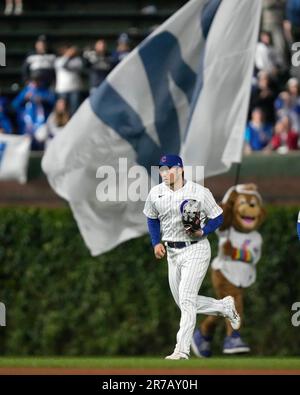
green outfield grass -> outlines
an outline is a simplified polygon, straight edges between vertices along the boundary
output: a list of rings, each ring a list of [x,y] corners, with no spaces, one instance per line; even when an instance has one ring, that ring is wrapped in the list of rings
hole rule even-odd
[[[0,367],[7,367],[11,368],[16,367],[43,368],[79,368],[86,369],[90,368],[109,369],[162,369],[176,369],[180,368],[195,369],[286,369],[295,370],[300,369],[300,357],[284,357],[280,358],[264,357],[231,357],[204,359],[191,358],[190,360],[172,361],[168,361],[158,357],[144,357],[92,357],[88,358],[84,357],[32,357],[28,358],[10,357],[2,357],[0,360]]]

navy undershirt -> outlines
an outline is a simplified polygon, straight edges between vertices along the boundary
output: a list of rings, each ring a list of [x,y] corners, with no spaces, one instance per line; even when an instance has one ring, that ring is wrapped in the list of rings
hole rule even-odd
[[[154,219],[147,217],[147,222],[148,228],[150,235],[153,248],[156,245],[160,243],[160,223],[159,219]],[[204,235],[207,235],[214,232],[223,222],[224,218],[222,213],[220,215],[212,219],[209,219],[203,229]]]

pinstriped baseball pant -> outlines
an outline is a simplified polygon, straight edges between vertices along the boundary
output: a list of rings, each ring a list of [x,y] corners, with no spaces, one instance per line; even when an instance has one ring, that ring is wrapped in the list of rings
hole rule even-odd
[[[224,313],[222,301],[212,298],[198,295],[198,293],[208,268],[210,262],[211,252],[209,241],[204,239],[195,244],[179,249],[167,247],[168,271],[168,276],[171,292],[176,303],[181,311],[180,327],[177,336],[177,343],[175,349],[183,353],[189,354],[191,341],[196,322],[196,314],[219,315]]]

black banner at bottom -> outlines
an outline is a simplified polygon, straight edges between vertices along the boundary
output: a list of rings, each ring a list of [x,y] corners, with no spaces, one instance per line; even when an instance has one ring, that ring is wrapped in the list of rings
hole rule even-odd
[[[1,393],[14,393],[18,394],[30,392],[30,394],[42,394],[49,393],[54,394],[63,392],[73,394],[99,394],[124,392],[128,393],[151,392],[175,392],[173,391],[190,392],[203,391],[205,387],[212,388],[216,391],[226,389],[230,392],[236,392],[236,388],[247,388],[247,391],[255,391],[265,385],[268,386],[268,391],[273,384],[276,390],[289,388],[287,385],[295,386],[300,384],[300,376],[261,376],[227,376],[223,375],[217,376],[198,376],[194,375],[182,376],[176,376],[172,375],[168,376],[146,376],[142,375],[122,376],[85,375],[76,376],[72,375],[66,376],[53,376],[49,375],[45,376],[22,375],[16,376],[0,376],[0,389]],[[10,392],[3,392],[5,387]]]

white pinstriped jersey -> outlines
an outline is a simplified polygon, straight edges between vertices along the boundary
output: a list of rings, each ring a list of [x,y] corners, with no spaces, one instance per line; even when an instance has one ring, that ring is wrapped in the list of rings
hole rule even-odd
[[[182,223],[182,215],[180,210],[180,206],[183,201],[187,199],[193,199],[199,201],[200,207],[201,217],[207,216],[209,218],[214,218],[218,216],[223,212],[222,208],[218,206],[211,192],[206,188],[191,181],[186,181],[183,187],[175,191],[171,190],[164,182],[152,188],[147,198],[143,212],[148,218],[159,219],[161,224],[162,240],[165,241],[190,241],[194,239],[188,235],[185,230]]]

